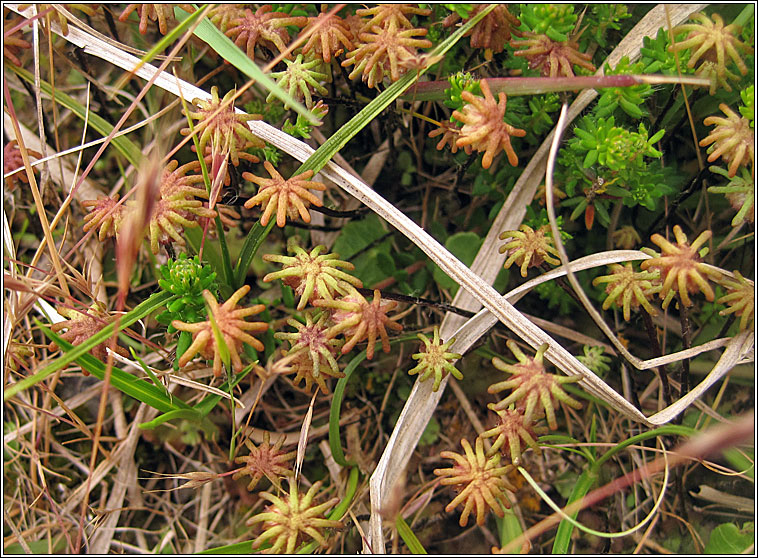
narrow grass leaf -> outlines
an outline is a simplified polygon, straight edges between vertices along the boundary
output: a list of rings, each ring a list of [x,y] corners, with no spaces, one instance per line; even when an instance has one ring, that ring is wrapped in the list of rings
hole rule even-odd
[[[750,459],[740,450],[732,448],[724,451],[723,454],[725,458],[735,470],[740,471],[751,479],[754,479],[755,469],[755,463]]]
[[[147,381],[136,377],[116,367],[113,367],[110,381],[112,386],[126,394],[164,413],[183,409],[189,410],[190,406],[177,398],[169,398],[163,390]],[[76,362],[86,371],[101,380],[105,379],[105,365],[98,359],[88,354],[83,354],[76,357]],[[46,327],[40,324],[42,331],[61,348],[69,354],[73,353],[74,347]]]
[[[163,424],[172,420],[181,419],[186,420],[198,426],[203,432],[207,439],[212,440],[217,439],[218,427],[211,421],[196,410],[191,408],[189,409],[178,409],[167,412],[148,422],[140,424],[139,428],[143,430],[152,430]]]
[[[136,353],[132,347],[129,347],[129,350],[133,359],[138,362],[140,366],[146,374],[157,387],[162,388],[167,397],[171,398],[171,396],[166,388],[160,381],[150,368]]]
[[[255,255],[265,239],[275,224],[275,220],[271,220],[266,227],[261,225],[259,221],[255,223],[248,233],[246,237],[234,271],[234,289],[239,288],[244,284],[248,269]]]
[[[412,554],[428,554],[427,552],[401,514],[396,515],[395,523],[398,533]]]
[[[48,82],[40,79],[40,86],[43,92],[62,106],[70,110],[83,121],[87,120],[89,125],[105,138],[113,131],[113,126],[100,116],[86,109],[86,107],[59,89],[54,90]],[[126,136],[117,136],[112,139],[113,146],[135,167],[139,167],[143,159],[142,153],[135,143]],[[12,70],[21,78],[33,85],[34,77],[30,72],[6,62],[6,67]]]
[[[293,108],[297,113],[302,115],[312,124],[316,125],[319,121],[306,107],[293,98],[270,78],[232,41],[208,20],[204,19],[193,33],[208,44],[223,59],[234,66],[250,78],[261,85],[279,99]],[[191,16],[179,7],[174,7],[177,20],[182,21]]]
[[[514,540],[518,537],[522,536],[523,532],[521,524],[513,509],[504,509],[504,516],[502,519],[497,517],[495,519],[498,526],[499,536],[501,548],[505,547],[510,542]]]
[[[335,387],[332,399],[329,418],[329,444],[333,457],[338,464],[344,467],[357,465],[352,459],[349,463],[346,459],[342,448],[340,434],[340,424],[341,406],[346,386],[355,370],[366,358],[366,350],[363,350],[353,358],[343,371],[344,377],[340,378]],[[407,341],[417,341],[417,336],[404,336],[390,341],[390,345]],[[381,347],[381,343],[377,343],[376,348]]]
[[[557,531],[552,551],[554,555],[568,554],[570,549],[571,539],[574,529],[574,525],[565,518],[559,525]],[[594,485],[597,480],[598,476],[593,470],[588,469],[581,474],[576,483],[567,503],[567,505],[582,499]],[[578,509],[570,514],[571,519],[575,520],[579,510]]]
[[[105,327],[85,342],[69,350],[33,375],[29,376],[6,388],[3,395],[4,401],[6,401],[20,392],[31,387],[87,353],[96,346],[108,339],[114,332],[115,322]],[[141,303],[131,311],[121,317],[119,331],[125,329],[137,321],[169,303],[177,297],[173,294],[165,292],[153,293],[146,301]]]
[[[203,555],[247,555],[254,554],[255,552],[252,547],[254,540],[249,540],[241,542],[226,545],[205,550],[197,553]]]
[[[225,397],[219,394],[212,394],[207,396],[200,402],[196,404],[193,408],[200,412],[203,416],[207,416],[215,407]],[[243,369],[240,373],[236,374],[231,380],[224,383],[216,389],[220,392],[231,392],[232,389],[238,385],[240,381],[246,377],[252,369],[254,365],[249,365]]]
[[[333,158],[335,154],[347,144],[355,135],[372,121],[426,72],[428,68],[423,68],[415,72],[409,72],[392,84],[374,99],[355,116],[324,142],[299,168],[296,173],[312,170],[316,173]],[[493,9],[497,6],[492,5],[481,10],[478,14],[441,43],[427,55],[431,58],[444,55],[462,37]]]

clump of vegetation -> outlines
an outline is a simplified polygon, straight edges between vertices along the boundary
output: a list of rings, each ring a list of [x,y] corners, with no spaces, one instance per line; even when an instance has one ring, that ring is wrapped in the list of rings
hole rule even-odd
[[[533,4],[225,5],[9,5],[4,5],[5,112],[4,549],[5,553],[424,553],[529,551],[541,553],[745,552],[752,541],[753,430],[754,278],[754,7],[750,5],[689,6]],[[638,49],[615,50],[639,25],[648,30]],[[736,504],[712,510],[703,487]],[[596,537],[644,528],[645,537]]]

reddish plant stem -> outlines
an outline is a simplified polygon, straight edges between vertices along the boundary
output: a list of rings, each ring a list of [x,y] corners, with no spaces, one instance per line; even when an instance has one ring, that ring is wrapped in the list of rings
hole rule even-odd
[[[591,492],[583,498],[563,508],[564,513],[571,515],[582,509],[595,505],[645,478],[649,478],[665,469],[676,467],[688,461],[704,459],[710,455],[749,441],[754,438],[755,422],[754,413],[750,412],[736,421],[717,426],[684,443],[668,454],[667,461],[663,456]],[[525,531],[522,536],[518,537],[501,549],[501,553],[516,552],[522,544],[521,551],[528,552],[528,541],[543,533],[561,521],[563,517],[556,513],[553,514]]]
[[[486,79],[493,95],[503,92],[509,95],[526,95],[565,91],[577,91],[583,89],[603,87],[627,87],[644,83],[638,77],[630,75],[615,75],[611,76],[585,76],[550,78],[534,77],[490,78]],[[426,101],[445,99],[444,90],[450,88],[449,80],[418,82],[400,97],[406,100]]]

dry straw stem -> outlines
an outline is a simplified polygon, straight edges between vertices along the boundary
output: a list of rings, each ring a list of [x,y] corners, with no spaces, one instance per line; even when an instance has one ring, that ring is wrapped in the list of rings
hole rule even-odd
[[[137,479],[137,468],[134,458],[134,453],[142,432],[139,427],[142,416],[149,407],[145,404],[141,403],[136,415],[131,427],[126,438],[119,443],[124,447],[116,463],[117,471],[105,507],[110,512],[102,523],[97,529],[90,540],[88,546],[88,553],[95,554],[107,554],[110,548],[120,516],[127,490],[131,486],[135,486]]]
[[[444,379],[439,390],[433,393],[429,384],[416,382],[397,422],[387,446],[371,479],[371,491],[372,511],[369,543],[375,552],[381,552],[385,549],[382,534],[382,517],[378,512],[396,480],[397,472],[403,470],[444,391],[448,379]],[[520,176],[491,227],[471,267],[472,271],[491,284],[494,280],[504,259],[498,251],[498,236],[502,230],[512,230],[518,228],[524,218],[526,209],[544,175],[548,151],[552,138],[552,133],[545,140]],[[619,44],[606,60],[613,68],[623,56],[628,56],[632,62],[638,58],[643,36],[654,37],[665,18],[665,8],[669,10],[671,24],[675,25],[687,19],[691,13],[703,9],[707,4],[680,4],[667,6],[659,5],[652,9]],[[569,121],[573,120],[598,94],[596,90],[585,90],[579,94],[569,109]],[[476,312],[481,306],[474,296],[465,289],[460,288],[452,304]],[[459,315],[447,314],[441,326],[441,337],[447,340],[464,321]],[[465,338],[459,331],[456,335],[456,342],[450,349],[463,353]],[[604,64],[600,64],[596,75],[602,75]],[[476,316],[471,320],[488,320],[483,316]]]
[[[76,180],[76,172],[67,161],[63,161],[61,165],[50,165],[51,180],[60,185],[68,192],[67,197],[49,225],[53,231],[65,214],[72,195],[71,189]],[[11,302],[9,315],[13,315],[13,320],[9,322],[11,327],[4,328],[3,355],[12,332],[12,324],[19,322],[31,306],[30,302],[32,297],[37,298],[39,293],[45,290],[41,287],[34,287],[35,292],[11,297]],[[101,277],[102,244],[96,241],[91,246],[92,253],[86,253],[87,260],[90,264],[89,271],[90,285],[97,285],[94,293],[96,299],[104,303],[104,286],[97,284],[97,278]],[[79,201],[90,199],[95,199],[102,194],[101,189],[90,180],[85,180],[78,189],[73,192],[73,197]],[[21,136],[20,140],[26,145],[27,149],[42,151],[42,143],[37,133],[31,130],[19,122],[18,127]],[[4,113],[4,128],[10,140],[18,139],[9,114]],[[4,224],[4,244],[11,257],[15,259],[13,244],[9,234],[6,238],[6,231],[10,230]],[[30,265],[34,267],[42,256],[46,243],[43,237]],[[13,278],[17,274],[15,266],[11,266],[9,272]],[[52,153],[56,152],[51,146],[47,145],[47,152]],[[4,209],[3,209],[4,218],[8,220]]]

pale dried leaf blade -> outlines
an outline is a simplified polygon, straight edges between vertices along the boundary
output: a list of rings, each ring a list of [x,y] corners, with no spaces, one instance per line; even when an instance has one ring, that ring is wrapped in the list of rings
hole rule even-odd
[[[370,481],[372,509],[368,545],[375,552],[384,552],[383,522],[379,511],[383,505],[387,485],[392,485],[386,477],[392,477],[397,469],[402,469],[412,453],[444,391],[448,379],[446,376],[437,392],[432,392],[428,382],[416,382],[396,424],[390,439]],[[495,239],[501,230],[517,228],[525,213],[525,207],[531,200],[544,172],[547,151],[551,137],[549,136],[529,163],[506,200],[472,266],[472,271],[492,283],[503,260],[495,245]],[[606,61],[615,66],[624,55],[629,56],[632,61],[639,57],[639,51],[644,36],[654,36],[664,18],[664,5],[658,5],[649,12],[616,47]],[[705,4],[678,4],[668,6],[670,19],[673,25],[681,23],[692,13],[705,8]],[[596,91],[588,90],[581,93],[570,107],[570,119],[576,117],[597,95]],[[442,324],[441,334],[447,337],[462,324],[463,320],[458,316],[447,314]],[[474,310],[478,309],[469,293],[460,288],[453,303],[458,306]],[[454,345],[450,350],[459,351]],[[473,317],[479,320],[487,318]]]
[[[665,409],[653,415],[647,419],[652,425],[662,425],[670,421],[701,397],[707,390],[728,372],[746,355],[753,351],[755,339],[753,331],[746,331],[739,334],[730,340],[727,347],[714,367],[704,380],[684,396]]]
[[[318,394],[318,388],[316,388],[310,403],[301,428],[300,435],[298,440],[296,461],[295,466],[295,482],[299,477],[299,476],[305,456],[309,432],[312,420],[315,401]]]

